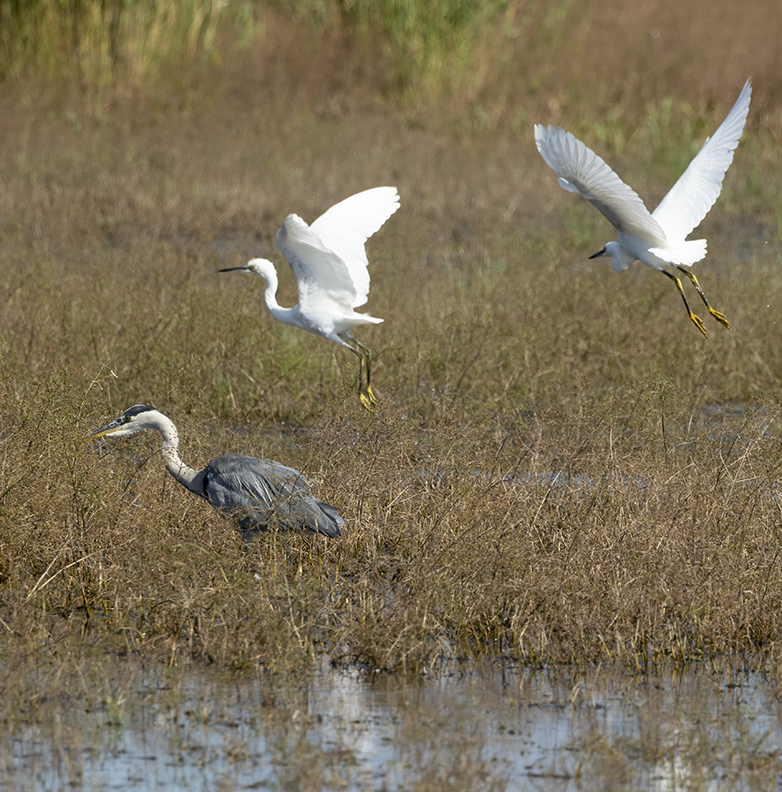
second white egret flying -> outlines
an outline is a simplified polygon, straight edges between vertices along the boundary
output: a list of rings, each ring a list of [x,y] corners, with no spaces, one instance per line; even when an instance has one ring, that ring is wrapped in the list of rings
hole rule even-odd
[[[246,266],[223,269],[219,272],[240,271],[253,272],[266,280],[265,303],[272,316],[282,322],[324,337],[353,351],[359,358],[359,397],[365,407],[371,411],[377,403],[371,387],[371,358],[369,349],[351,335],[351,331],[362,325],[382,323],[383,319],[356,312],[355,308],[366,303],[370,284],[365,243],[400,206],[396,187],[384,186],[360,192],[334,205],[308,226],[298,215],[290,214],[275,235],[275,243],[290,264],[298,286],[298,304],[290,308],[281,308],[276,299],[278,279],[273,262],[260,258],[251,259]]]
[[[589,200],[618,230],[618,241],[608,242],[602,250],[590,257],[610,256],[614,271],[624,272],[635,259],[672,279],[681,295],[690,318],[703,333],[707,335],[703,322],[689,307],[679,277],[666,268],[673,267],[691,280],[711,315],[729,330],[730,326],[724,315],[711,307],[695,275],[686,269],[706,256],[706,239],[685,240],[694,228],[700,224],[720,194],[725,174],[732,161],[747,118],[751,95],[751,81],[747,80],[735,104],[712,138],[708,138],[689,166],[653,212],[649,212],[640,197],[596,154],[570,133],[552,126],[535,125],[535,141],[541,156],[558,177],[560,186]]]

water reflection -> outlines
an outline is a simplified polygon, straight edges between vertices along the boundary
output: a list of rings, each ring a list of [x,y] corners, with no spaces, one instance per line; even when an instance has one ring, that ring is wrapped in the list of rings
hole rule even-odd
[[[102,670],[102,681],[73,682],[69,693],[33,698],[6,715],[0,742],[0,789],[130,789],[134,790],[335,789],[535,789],[539,790],[632,789],[676,790],[681,789],[778,788],[782,777],[780,706],[765,678],[756,674],[715,674],[699,668],[681,676],[632,676],[600,671],[568,674],[521,671],[511,664],[488,663],[437,679],[364,678],[356,674],[323,670],[301,685],[282,686],[260,675],[228,676],[197,667],[172,672],[116,660],[116,668]]]

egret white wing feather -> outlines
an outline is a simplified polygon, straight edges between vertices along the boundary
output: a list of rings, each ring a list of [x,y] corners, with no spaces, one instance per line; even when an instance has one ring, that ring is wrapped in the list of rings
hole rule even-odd
[[[325,296],[334,302],[349,308],[355,304],[357,293],[354,281],[343,259],[327,247],[319,237],[299,216],[292,214],[287,217],[275,236],[275,241],[277,246],[289,262],[297,282],[300,307],[304,310],[314,300]]]
[[[650,213],[637,193],[619,178],[617,174],[595,153],[571,134],[562,129],[551,126],[535,125],[535,138],[537,147],[544,160],[558,177],[559,184],[566,190],[579,194],[593,204],[619,232],[636,236],[659,245],[665,245],[666,237],[662,227]]]
[[[400,206],[398,193],[396,187],[384,186],[370,189],[349,197],[331,207],[311,224],[310,229],[321,241],[325,248],[333,252],[342,260],[353,283],[355,294],[351,307],[359,307],[367,302],[370,282],[365,244]]]
[[[734,106],[713,136],[708,138],[699,152],[679,179],[663,199],[652,215],[672,241],[683,240],[704,218],[720,194],[724,177],[732,161],[747,118],[751,95],[751,80],[747,80]]]

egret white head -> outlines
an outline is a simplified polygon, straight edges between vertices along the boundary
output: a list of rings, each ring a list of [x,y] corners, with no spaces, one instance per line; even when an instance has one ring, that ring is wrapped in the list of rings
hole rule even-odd
[[[260,258],[254,258],[248,262],[245,266],[220,270],[221,272],[236,271],[242,271],[252,273],[261,276],[268,282],[272,277],[276,280],[276,271],[272,262],[266,259]]]

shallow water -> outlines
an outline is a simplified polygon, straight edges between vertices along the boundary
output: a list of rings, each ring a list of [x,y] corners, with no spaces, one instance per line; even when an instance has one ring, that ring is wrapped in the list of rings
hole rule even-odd
[[[782,788],[782,710],[770,686],[761,675],[692,670],[683,675],[635,676],[597,671],[569,675],[521,671],[511,663],[486,662],[437,679],[363,676],[324,669],[298,685],[279,686],[260,675],[225,675],[195,666],[175,672],[124,661],[111,661],[115,667],[101,669],[102,682],[90,681],[88,673],[70,691],[19,706],[17,716],[6,717],[0,740],[0,788],[17,790],[102,789],[160,790],[309,789],[541,789],[776,789]]]

